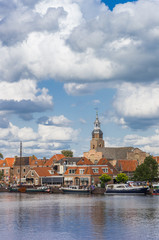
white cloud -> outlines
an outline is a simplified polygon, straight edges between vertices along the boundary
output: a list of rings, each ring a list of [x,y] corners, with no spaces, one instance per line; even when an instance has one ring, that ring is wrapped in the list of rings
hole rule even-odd
[[[80,117],[80,121],[82,124],[86,124],[86,120],[81,118]]]
[[[68,127],[49,126],[43,125],[39,125],[38,131],[40,136],[41,136],[42,141],[51,141],[55,140],[60,141],[72,141],[76,139],[79,132],[78,130],[73,130],[72,128]]]
[[[120,86],[119,86],[117,95],[115,100],[114,105],[117,111],[125,117],[153,117],[159,117],[159,96],[158,94],[159,90],[159,86],[158,84],[154,84],[143,86],[145,85],[135,84],[125,83]]]
[[[43,125],[39,124],[37,132],[30,127],[25,127],[21,128],[11,123],[10,122],[8,128],[0,128],[1,136],[0,142],[1,152],[7,157],[11,157],[17,155],[19,155],[19,142],[22,141],[23,143],[23,151],[24,155],[37,155],[37,156],[42,158],[44,156],[50,157],[54,154],[56,153],[60,153],[62,149],[70,149],[72,144],[76,143],[78,134],[79,134],[79,130],[68,127],[53,126]]]
[[[0,82],[0,93],[1,91],[0,98],[2,100],[13,100],[17,101],[26,100],[30,100],[35,101],[36,97],[36,95],[40,89],[38,91],[35,81],[30,79],[25,79],[18,82],[9,83],[7,82]]]
[[[49,109],[52,109],[53,105],[52,97],[48,93],[48,89],[44,88],[41,89],[37,87],[37,84],[35,80],[28,79],[24,79],[17,82],[0,82],[0,89],[1,93],[0,98],[0,113],[4,115],[8,114],[7,113],[11,114],[12,113],[17,114],[22,118],[26,120],[30,120],[33,118],[32,114],[38,112],[43,112]],[[0,121],[0,124],[4,125],[4,121]]]
[[[20,29],[24,29],[27,25],[27,34],[25,34],[24,39],[12,45],[0,45],[0,52],[3,57],[0,61],[0,71],[1,79],[7,81],[16,80],[20,78],[33,76],[38,79],[51,78],[62,81],[84,83],[100,81],[112,81],[121,80],[133,82],[138,81],[142,82],[147,81],[155,81],[159,74],[158,65],[158,41],[159,1],[141,0],[134,3],[129,3],[116,6],[112,12],[99,1],[88,0],[86,5],[83,0],[79,1],[75,0],[64,0],[58,1],[42,0],[37,3],[35,9],[26,8],[19,4],[11,13],[12,19],[16,27],[17,17],[15,10],[19,12],[18,22],[22,22]],[[10,21],[10,16],[6,15],[4,10],[4,16],[7,20],[1,23],[1,28],[5,29],[5,37],[9,33],[10,29],[6,27],[6,21]],[[4,32],[2,30],[1,39],[3,43]],[[12,31],[15,35],[19,32]],[[54,23],[57,27],[55,32]],[[28,21],[31,15],[31,22]],[[36,27],[40,24],[40,28]]]
[[[159,89],[159,85],[158,83],[154,83],[147,85],[136,84],[126,83],[122,83],[118,88],[116,96],[114,99],[114,101],[113,105],[116,111],[118,117],[116,118],[122,119],[121,125],[122,124],[126,126],[127,125],[133,128],[143,128],[155,125],[158,125],[159,115],[159,94],[158,96]]]
[[[64,115],[59,115],[61,116],[44,117],[40,118],[38,122],[39,123],[43,124],[44,125],[49,125],[64,126],[69,126],[71,124],[71,120],[67,119]]]

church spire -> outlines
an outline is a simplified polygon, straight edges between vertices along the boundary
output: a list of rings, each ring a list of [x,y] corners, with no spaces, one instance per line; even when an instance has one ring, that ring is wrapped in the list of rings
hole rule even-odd
[[[96,119],[94,123],[94,130],[100,130],[100,122],[98,116],[98,111],[96,111]]]
[[[91,150],[92,149],[97,149],[98,147],[102,148],[100,147],[104,147],[103,134],[103,133],[100,128],[100,122],[98,116],[98,111],[96,111],[96,119],[94,123],[94,130],[92,132],[92,139],[90,143]]]

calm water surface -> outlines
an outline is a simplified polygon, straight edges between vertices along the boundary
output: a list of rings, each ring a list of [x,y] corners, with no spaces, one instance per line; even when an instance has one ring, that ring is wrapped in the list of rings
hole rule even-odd
[[[47,240],[72,240],[83,239],[101,240],[105,239],[132,240],[159,240],[159,196],[107,196],[54,194],[30,194],[8,193],[0,193],[0,239],[9,240],[40,240],[44,239]]]

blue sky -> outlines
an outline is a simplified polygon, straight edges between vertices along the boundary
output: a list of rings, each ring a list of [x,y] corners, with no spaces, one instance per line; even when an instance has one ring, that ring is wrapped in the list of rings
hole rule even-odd
[[[6,157],[13,157],[19,154],[19,142],[23,141],[23,155],[35,155],[40,158],[46,157],[48,158],[64,149],[72,149],[75,156],[80,156],[90,149],[91,134],[97,108],[106,146],[133,146],[155,155],[159,155],[159,61],[158,57],[159,49],[158,43],[159,39],[159,0],[120,1],[101,0],[29,0],[7,1],[1,0],[0,5],[0,88],[1,92],[0,99],[0,151]]]

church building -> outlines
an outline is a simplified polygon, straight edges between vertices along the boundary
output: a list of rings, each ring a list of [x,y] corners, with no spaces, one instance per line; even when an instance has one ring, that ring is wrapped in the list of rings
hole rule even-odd
[[[139,165],[143,163],[145,158],[149,155],[138,148],[130,147],[105,147],[105,144],[103,138],[103,133],[100,126],[101,125],[99,120],[98,113],[97,111],[96,114],[96,118],[94,124],[94,129],[92,132],[92,138],[90,142],[90,149],[88,152],[84,152],[84,157],[88,158],[90,160],[96,165],[101,158],[105,158],[114,166],[118,166],[118,161],[121,160],[136,160]]]

